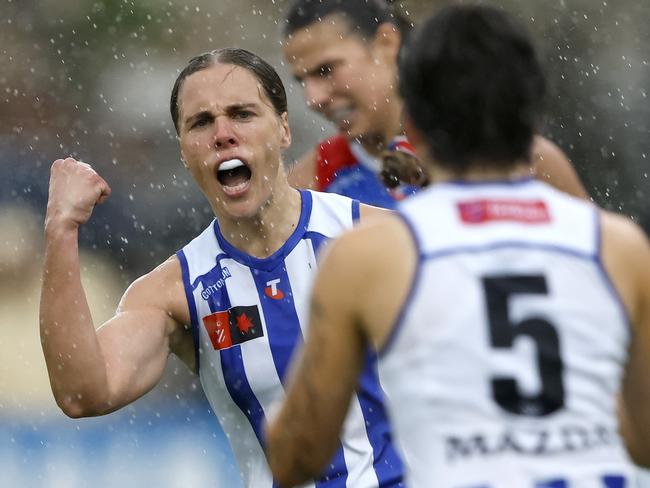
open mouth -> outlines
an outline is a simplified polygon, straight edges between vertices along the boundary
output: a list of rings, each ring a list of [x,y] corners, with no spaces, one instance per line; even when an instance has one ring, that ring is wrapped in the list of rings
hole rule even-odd
[[[245,163],[239,159],[231,159],[220,164],[217,173],[217,179],[222,186],[227,194],[235,195],[247,188],[252,176],[251,171]]]

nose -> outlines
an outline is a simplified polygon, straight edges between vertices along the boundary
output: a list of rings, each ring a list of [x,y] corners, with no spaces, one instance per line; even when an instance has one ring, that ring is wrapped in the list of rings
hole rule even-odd
[[[238,145],[238,138],[234,130],[230,120],[226,117],[219,117],[216,121],[216,125],[214,139],[214,146],[218,149],[222,150]]]
[[[330,81],[322,78],[308,78],[304,80],[304,94],[306,102],[309,108],[316,111],[322,111],[331,101],[331,95],[332,89]]]

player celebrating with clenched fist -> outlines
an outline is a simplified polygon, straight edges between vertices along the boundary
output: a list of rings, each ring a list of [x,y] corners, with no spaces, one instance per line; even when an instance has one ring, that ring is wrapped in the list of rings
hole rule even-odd
[[[318,265],[318,251],[323,243],[372,213],[386,212],[338,195],[296,190],[288,184],[281,157],[291,141],[284,86],[273,68],[253,53],[239,49],[221,49],[193,58],[177,78],[171,97],[171,110],[184,162],[211,205],[216,220],[185,247],[128,288],[114,317],[95,331],[81,284],[77,246],[78,227],[89,219],[94,205],[110,195],[108,184],[89,166],[70,158],[53,163],[46,225],[47,247],[41,306],[41,338],[55,399],[66,414],[73,417],[101,415],[123,407],[149,391],[160,379],[169,353],[174,353],[199,374],[207,397],[231,443],[246,487],[273,487],[273,480],[265,458],[262,425],[273,405],[284,396],[283,382],[294,348],[303,342],[309,290]],[[358,394],[351,403],[348,421],[329,466],[314,481],[318,487],[399,487],[403,469],[392,445],[373,360],[369,356]]]

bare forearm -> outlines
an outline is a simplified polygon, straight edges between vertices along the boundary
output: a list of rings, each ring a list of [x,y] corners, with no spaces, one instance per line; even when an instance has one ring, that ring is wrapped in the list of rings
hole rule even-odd
[[[297,361],[289,379],[287,397],[275,420],[269,425],[267,440],[267,457],[274,477],[282,487],[296,486],[318,477],[334,454],[339,442],[339,435],[356,384],[361,361],[354,361],[349,366],[350,376],[335,370],[323,360],[325,355],[318,351],[322,340],[311,337],[306,353],[301,360]],[[309,331],[314,337],[319,332],[313,328]]]
[[[307,404],[294,397],[290,407],[282,409],[277,419],[269,426],[267,434],[267,454],[269,465],[277,482],[284,488],[296,486],[318,477],[327,459],[321,460],[322,446],[317,444],[313,438],[314,419],[305,422]]]
[[[84,291],[81,283],[77,236],[77,228],[73,226],[68,227],[49,225],[46,231],[46,251],[40,307],[40,329],[42,345],[53,392],[58,404],[66,414],[73,416],[82,416],[100,413],[105,409],[108,399],[108,386],[105,365],[99,345]]]

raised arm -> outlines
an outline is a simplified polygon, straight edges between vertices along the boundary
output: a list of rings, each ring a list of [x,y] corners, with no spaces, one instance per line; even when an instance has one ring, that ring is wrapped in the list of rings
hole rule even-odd
[[[173,258],[133,284],[122,299],[116,315],[96,332],[81,282],[78,247],[78,228],[89,219],[95,204],[100,203],[111,193],[108,184],[88,165],[69,158],[55,161],[51,169],[50,189],[45,228],[46,250],[40,309],[41,340],[53,392],[57,403],[67,415],[74,417],[100,415],[117,409],[136,399],[154,386],[162,374],[168,353],[182,333],[183,302],[176,297],[184,297],[180,280],[180,265]]]

